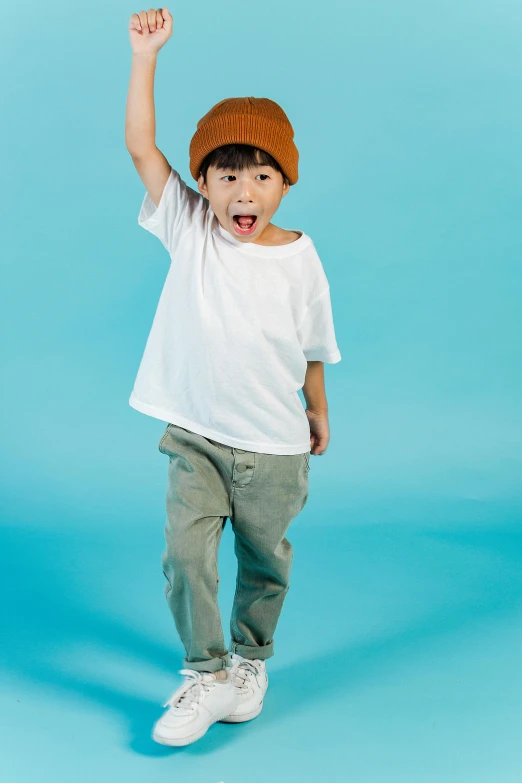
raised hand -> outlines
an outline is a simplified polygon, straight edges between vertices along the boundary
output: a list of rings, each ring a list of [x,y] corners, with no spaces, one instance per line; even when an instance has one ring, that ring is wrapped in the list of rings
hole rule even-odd
[[[132,14],[129,21],[129,37],[133,53],[138,54],[152,54],[157,53],[172,35],[173,25],[173,18],[166,7],[158,9],[151,9]]]

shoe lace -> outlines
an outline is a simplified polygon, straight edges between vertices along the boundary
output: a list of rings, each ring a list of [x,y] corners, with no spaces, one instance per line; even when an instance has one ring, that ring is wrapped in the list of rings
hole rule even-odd
[[[247,660],[245,659],[240,662],[234,672],[235,680],[236,685],[241,688],[247,688],[250,680],[254,677],[260,683],[258,679],[260,672],[256,664],[260,662],[256,660]]]
[[[190,669],[182,669],[178,672],[186,676],[185,681],[170,697],[163,706],[176,710],[176,714],[183,715],[189,715],[193,713],[197,705],[216,683],[216,679],[205,672],[201,672]]]

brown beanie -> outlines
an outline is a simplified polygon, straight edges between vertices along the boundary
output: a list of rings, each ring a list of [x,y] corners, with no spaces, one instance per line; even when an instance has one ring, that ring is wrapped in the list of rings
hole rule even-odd
[[[294,132],[291,124],[282,108],[275,102],[267,98],[241,97],[225,99],[216,104],[197,122],[197,130],[192,138],[189,149],[190,161],[190,171],[196,182],[200,173],[200,166],[206,155],[218,147],[228,144],[246,144],[255,146],[269,153],[278,162],[292,186],[298,181],[298,164],[299,154],[294,142]]]

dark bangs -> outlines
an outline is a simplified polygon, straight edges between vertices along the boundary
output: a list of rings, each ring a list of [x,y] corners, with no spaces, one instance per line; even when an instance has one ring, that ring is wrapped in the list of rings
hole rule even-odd
[[[285,184],[289,184],[287,178],[279,164],[268,152],[259,149],[254,146],[245,144],[228,144],[219,147],[210,152],[204,159],[199,169],[203,175],[205,184],[208,168],[212,165],[219,169],[229,169],[241,171],[245,168],[253,168],[260,165],[265,165],[270,166],[281,173]]]

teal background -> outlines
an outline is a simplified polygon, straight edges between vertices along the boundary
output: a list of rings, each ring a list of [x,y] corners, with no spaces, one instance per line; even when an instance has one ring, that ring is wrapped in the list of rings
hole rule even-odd
[[[300,176],[274,219],[279,226],[302,229],[313,238],[329,279],[341,363],[325,367],[332,439],[325,455],[311,457],[309,502],[288,535],[295,548],[293,584],[280,622],[264,710],[257,720],[241,726],[214,725],[200,742],[179,751],[152,743],[149,729],[178,683],[182,652],[163,598],[162,552],[166,461],[156,448],[166,424],[130,409],[128,400],[170,261],[160,242],[136,225],[144,189],[124,145],[124,123],[131,54],[126,25],[135,8],[122,3],[27,4],[4,12],[3,74],[2,304],[1,509],[2,631],[0,684],[3,749],[0,767],[2,783],[180,779],[198,783],[352,781],[359,783],[513,783],[520,780],[522,549],[521,130],[522,7],[516,2],[367,2],[220,4],[203,1],[172,6],[174,34],[157,58],[156,89],[157,144],[189,185],[188,146],[198,119],[222,98],[251,94],[279,101],[294,125]],[[226,631],[235,579],[232,532],[228,523],[220,551],[221,599]]]

